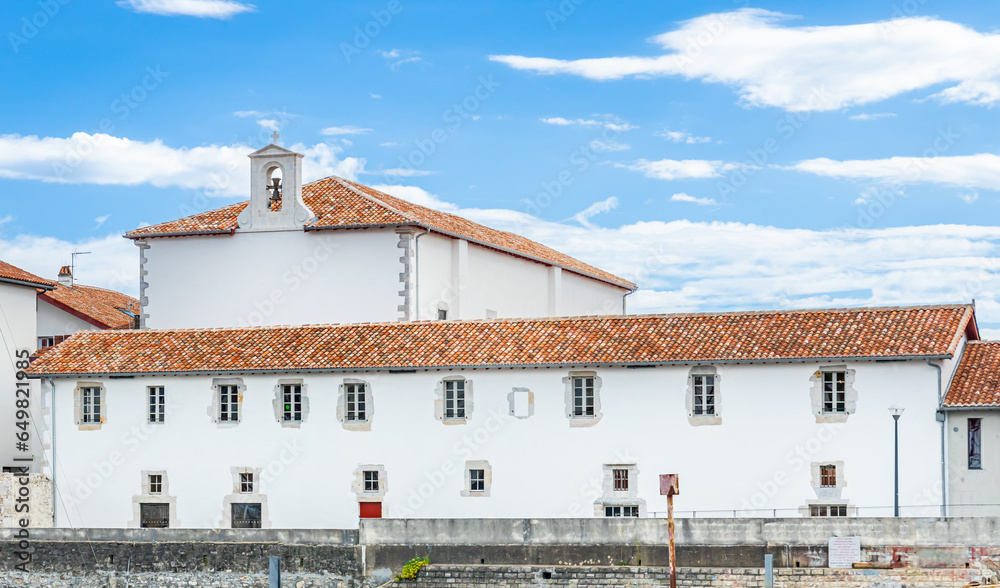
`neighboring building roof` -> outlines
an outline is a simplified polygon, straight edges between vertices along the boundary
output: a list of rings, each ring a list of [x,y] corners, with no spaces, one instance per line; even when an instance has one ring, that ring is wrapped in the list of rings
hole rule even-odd
[[[701,362],[739,362],[947,357],[954,353],[964,333],[973,333],[974,318],[972,305],[634,316],[605,316],[515,320],[441,321],[188,330],[92,331],[78,333],[31,365],[29,372],[36,376],[123,374],[262,372],[489,367],[615,365],[638,365]]]
[[[944,403],[945,407],[1000,407],[1000,341],[970,341],[965,348],[960,362],[947,393]]]
[[[303,185],[303,201],[317,217],[305,226],[306,230],[411,226],[422,227],[441,234],[464,239],[505,252],[559,266],[571,271],[628,289],[635,289],[635,284],[519,235],[486,227],[455,215],[434,210],[411,203],[357,183],[332,176]],[[135,239],[235,233],[238,226],[237,217],[249,202],[243,202],[174,221],[145,227],[128,232],[125,237]]]
[[[59,284],[53,290],[39,294],[39,298],[101,329],[128,329],[133,327],[135,318],[140,312],[138,300],[122,293],[97,287],[75,284],[71,287]]]
[[[56,284],[49,280],[44,279],[3,261],[0,261],[0,282],[10,283],[14,284],[47,289],[53,288]]]

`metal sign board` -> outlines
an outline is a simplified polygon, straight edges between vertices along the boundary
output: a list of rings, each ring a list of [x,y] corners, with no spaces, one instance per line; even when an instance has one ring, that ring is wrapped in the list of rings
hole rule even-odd
[[[662,474],[659,476],[660,484],[660,494],[671,496],[679,494],[679,478],[678,474]]]
[[[828,566],[831,568],[851,568],[853,563],[861,562],[860,537],[832,537],[829,539],[828,560]]]

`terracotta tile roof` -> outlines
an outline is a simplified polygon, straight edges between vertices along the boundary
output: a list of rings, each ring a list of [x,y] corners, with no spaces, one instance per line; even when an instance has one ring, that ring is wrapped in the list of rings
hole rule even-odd
[[[26,285],[40,286],[45,288],[49,288],[55,286],[55,282],[41,278],[6,262],[0,261],[0,281],[20,283]]]
[[[120,292],[79,284],[70,287],[59,284],[54,290],[40,294],[40,298],[87,321],[102,329],[131,329],[134,318],[122,310],[124,309],[137,316],[139,312],[139,301]]]
[[[974,341],[967,345],[947,393],[944,404],[950,407],[1000,407],[1000,341]]]
[[[633,290],[636,284],[518,235],[486,227],[455,215],[426,208],[389,195],[360,184],[336,177],[330,177],[303,185],[303,200],[317,218],[305,226],[307,230],[414,225],[440,233],[462,238],[491,248],[561,266],[571,271]],[[237,227],[237,216],[249,203],[244,202],[175,221],[146,227],[128,232],[125,236],[132,239],[158,237],[232,233]]]
[[[745,313],[583,317],[511,320],[453,321],[186,330],[91,331],[78,333],[31,365],[33,375],[180,373],[476,367],[547,366],[786,360],[911,357],[941,357],[953,354],[974,313],[971,305],[756,312]]]

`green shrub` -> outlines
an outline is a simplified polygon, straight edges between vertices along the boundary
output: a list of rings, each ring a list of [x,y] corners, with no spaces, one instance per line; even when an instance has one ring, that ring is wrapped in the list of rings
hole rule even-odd
[[[405,564],[400,574],[396,577],[396,581],[411,580],[415,580],[419,573],[420,569],[430,563],[429,557],[425,556],[412,559]]]

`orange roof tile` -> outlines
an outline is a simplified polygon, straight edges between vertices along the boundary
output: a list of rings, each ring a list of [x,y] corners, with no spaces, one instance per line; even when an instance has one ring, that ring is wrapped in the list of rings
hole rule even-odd
[[[0,261],[0,281],[36,287],[50,288],[54,286],[55,282],[41,278],[6,262]]]
[[[139,301],[122,293],[91,286],[76,284],[72,287],[59,284],[54,290],[40,294],[39,298],[73,314],[102,329],[132,329],[134,317],[123,311],[127,311],[133,315],[139,315]]]
[[[122,374],[185,373],[481,367],[545,366],[844,359],[853,358],[945,357],[952,354],[974,311],[970,305],[637,316],[605,316],[540,319],[424,322],[184,330],[88,331],[78,333],[33,363],[29,371],[36,376]]]
[[[970,341],[966,347],[945,398],[944,405],[950,407],[1000,407],[1000,341]]]
[[[330,177],[303,185],[303,201],[317,217],[304,227],[309,230],[413,225],[520,256],[560,266],[574,272],[628,289],[635,289],[635,284],[519,235],[486,227],[455,215],[437,211],[405,201],[360,184],[336,177]],[[125,236],[132,239],[159,237],[234,233],[237,227],[237,216],[249,203],[243,202],[178,220],[133,230]]]

